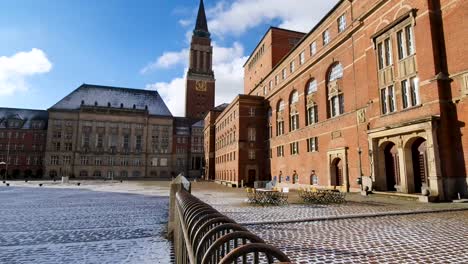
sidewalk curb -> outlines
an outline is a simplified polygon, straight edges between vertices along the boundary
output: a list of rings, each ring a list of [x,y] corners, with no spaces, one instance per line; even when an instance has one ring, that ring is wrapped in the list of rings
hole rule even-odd
[[[468,211],[468,208],[456,208],[452,209],[434,209],[430,210],[410,211],[401,211],[381,213],[364,214],[354,215],[333,216],[327,217],[321,217],[292,220],[267,221],[263,222],[239,222],[239,224],[245,226],[264,225],[283,224],[300,223],[313,222],[326,221],[343,220],[348,219],[367,218],[380,217],[391,216],[395,216],[412,215],[421,214],[438,213],[451,212]]]

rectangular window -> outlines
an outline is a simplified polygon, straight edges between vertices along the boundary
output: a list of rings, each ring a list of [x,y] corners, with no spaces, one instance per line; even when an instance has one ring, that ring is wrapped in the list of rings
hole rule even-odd
[[[123,148],[125,149],[129,149],[129,139],[131,137],[127,134],[125,135],[123,135]]]
[[[341,15],[338,19],[338,32],[343,32],[346,28],[346,17],[344,13],[343,15]]]
[[[80,159],[80,164],[83,165],[88,165],[88,163],[89,161],[87,156],[81,156]]]
[[[316,105],[312,105],[314,106],[309,106],[307,109],[307,117],[306,122],[307,120],[307,125],[311,125],[317,123],[318,121],[318,106]]]
[[[300,65],[304,64],[305,62],[305,52],[304,51],[300,53],[299,58]]]
[[[249,113],[250,117],[255,117],[255,108],[251,107],[249,110]]]
[[[298,116],[299,118],[298,114],[293,114],[292,116],[291,114],[290,121],[290,131],[293,131],[299,129],[299,123]]]
[[[141,135],[137,135],[136,138],[136,146],[135,146],[137,151],[141,151],[142,149],[142,137]]]
[[[385,52],[385,60],[386,66],[388,66],[392,64],[392,56],[390,43],[390,39],[388,38],[384,40]]]
[[[330,41],[330,33],[328,29],[326,30],[322,33],[323,43],[323,45],[327,45]]]
[[[401,60],[414,54],[415,52],[414,39],[413,32],[413,28],[411,25],[407,26],[403,29],[397,32],[397,38],[399,59]]]
[[[382,88],[381,91],[381,106],[382,114],[385,114],[395,112],[396,108],[394,93],[394,87],[392,86],[388,86],[390,87]]]
[[[101,166],[102,165],[102,161],[101,158],[97,157],[95,159],[95,165],[97,166]]]
[[[331,100],[331,106],[330,104],[331,112],[331,116],[334,117],[340,115],[344,113],[344,99],[343,94],[340,94],[340,95],[332,97]]]
[[[284,157],[284,146],[278,146],[277,149],[277,157]]]
[[[317,51],[317,45],[315,41],[310,45],[310,52],[311,56],[315,55]]]
[[[249,155],[249,160],[255,160],[256,158],[256,154],[255,150],[249,150],[249,154],[248,157]]]
[[[66,165],[70,165],[71,163],[71,156],[63,156],[63,164]]]
[[[418,79],[419,78],[413,77],[407,80],[403,80],[401,84],[402,86],[402,90],[403,108],[407,108],[415,106],[419,104],[420,104]]]
[[[248,137],[249,141],[253,142],[256,141],[256,128],[254,128],[250,127],[249,129],[248,127]]]
[[[295,61],[291,61],[290,64],[290,73],[293,73],[295,70]]]
[[[307,151],[310,152],[314,152],[318,151],[318,139],[317,137],[314,137],[307,139]]]
[[[51,157],[51,165],[59,165],[59,157],[54,155],[52,156]]]
[[[53,145],[54,151],[60,151],[61,147],[61,143],[59,142],[53,142]]]
[[[284,133],[284,121],[278,121],[277,124],[277,136],[283,135]]]
[[[90,145],[90,134],[86,133],[84,133],[82,139],[82,146],[85,147],[89,147]]]
[[[291,155],[295,155],[299,154],[299,143],[297,142],[292,142],[294,143],[290,143],[290,149]]]
[[[102,134],[97,134],[96,137],[96,147],[99,148],[103,148],[103,141],[104,135]]]

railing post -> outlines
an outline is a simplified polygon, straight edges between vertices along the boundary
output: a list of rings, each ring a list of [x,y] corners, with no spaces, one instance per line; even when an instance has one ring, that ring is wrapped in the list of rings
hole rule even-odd
[[[176,193],[183,189],[190,193],[191,191],[191,184],[181,173],[178,177],[171,182],[170,191],[169,215],[167,232],[168,238],[172,240],[173,238],[174,231],[176,222],[175,219],[177,213],[176,204]]]

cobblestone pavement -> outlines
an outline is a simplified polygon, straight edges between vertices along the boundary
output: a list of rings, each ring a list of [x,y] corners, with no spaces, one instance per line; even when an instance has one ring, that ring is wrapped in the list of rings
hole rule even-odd
[[[468,263],[468,211],[440,213],[353,219],[272,225],[259,225],[247,226],[250,230],[263,238],[266,242],[278,247],[290,257],[294,263],[431,263]]]
[[[167,197],[146,196],[133,194],[110,193],[85,190],[71,189],[0,187],[0,263],[128,263],[171,263],[170,244],[164,237],[165,224],[167,220],[168,201]]]
[[[193,193],[198,197],[209,204],[222,213],[242,224],[271,223],[308,220],[341,217],[395,213],[403,213],[422,212],[457,209],[468,209],[468,204],[461,204],[447,203],[437,204],[421,203],[416,201],[384,197],[377,195],[366,197],[356,194],[349,194],[347,197],[348,202],[344,204],[329,204],[325,205],[315,204],[303,204],[298,197],[297,193],[293,192],[289,194],[289,198],[290,204],[283,206],[258,206],[247,204],[245,191],[238,189],[234,189],[221,186],[215,186],[195,184],[193,188]]]

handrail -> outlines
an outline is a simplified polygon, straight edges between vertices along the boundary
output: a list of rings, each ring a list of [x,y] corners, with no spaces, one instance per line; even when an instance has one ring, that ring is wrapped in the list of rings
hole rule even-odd
[[[285,254],[275,247],[266,244],[263,240],[229,218],[224,216],[215,209],[194,196],[184,189],[180,189],[175,196],[175,222],[173,239],[174,243],[176,264],[188,264],[247,263],[290,263],[289,258]]]

